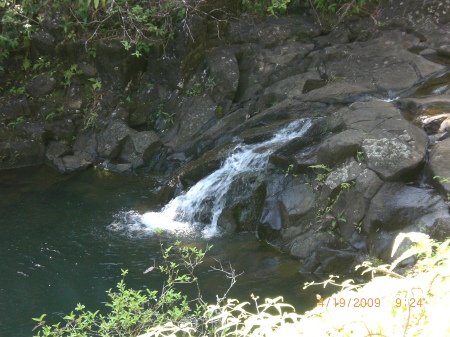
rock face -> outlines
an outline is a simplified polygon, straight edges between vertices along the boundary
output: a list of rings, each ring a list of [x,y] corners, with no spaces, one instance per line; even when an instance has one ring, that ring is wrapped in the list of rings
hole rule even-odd
[[[105,39],[95,45],[97,58],[89,58],[82,43],[59,44],[58,27],[44,26],[31,36],[31,57],[35,63],[42,57],[54,61],[63,53],[73,65],[62,79],[47,70],[17,88],[7,84],[8,94],[0,99],[0,169],[46,163],[65,173],[96,167],[117,172],[140,171],[157,174],[166,184],[160,193],[162,203],[191,187],[220,166],[235,149],[237,143],[254,144],[268,140],[294,120],[311,119],[311,126],[304,135],[279,144],[269,156],[266,170],[260,174],[242,173],[230,185],[217,225],[226,231],[255,231],[259,238],[305,261],[302,272],[351,272],[354,264],[369,254],[389,261],[392,242],[399,232],[424,231],[442,239],[448,231],[448,194],[450,190],[450,76],[447,69],[450,40],[449,18],[433,1],[426,4],[430,11],[422,12],[423,0],[383,4],[373,18],[384,24],[382,29],[370,19],[344,20],[332,32],[325,32],[314,16],[284,16],[253,24],[242,21],[229,21],[212,38],[206,21],[199,17],[192,18],[192,33],[196,41],[183,40],[183,34],[176,34],[174,45],[152,51],[147,59],[130,56],[119,41]],[[205,224],[211,220],[212,202],[206,200],[196,219]]]

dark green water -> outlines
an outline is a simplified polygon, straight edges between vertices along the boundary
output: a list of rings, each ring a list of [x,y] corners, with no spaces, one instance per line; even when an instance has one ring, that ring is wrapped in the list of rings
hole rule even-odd
[[[120,279],[121,269],[129,269],[126,284],[138,289],[148,288],[161,290],[163,279],[157,272],[143,274],[144,270],[161,260],[160,241],[166,244],[174,243],[176,237],[170,233],[159,237],[138,232],[128,235],[110,229],[110,224],[116,222],[122,212],[133,211],[141,213],[158,210],[153,196],[155,184],[152,179],[128,175],[108,174],[94,170],[72,175],[62,175],[45,166],[11,171],[0,171],[0,336],[18,337],[33,336],[32,329],[34,325],[31,318],[47,313],[47,322],[55,323],[61,314],[69,313],[79,303],[84,303],[90,310],[102,309],[107,298],[105,291],[114,287]],[[213,302],[216,294],[221,295],[230,285],[224,275],[210,270],[209,265],[217,265],[216,258],[226,264],[230,263],[239,272],[244,272],[228,296],[248,301],[251,293],[266,297],[281,295],[301,312],[312,308],[316,302],[314,294],[323,288],[308,288],[307,292],[302,290],[305,281],[298,272],[300,266],[299,262],[258,241],[252,233],[208,239],[180,238],[184,242],[204,248],[207,243],[215,245],[199,271],[199,277],[202,282],[204,299]]]

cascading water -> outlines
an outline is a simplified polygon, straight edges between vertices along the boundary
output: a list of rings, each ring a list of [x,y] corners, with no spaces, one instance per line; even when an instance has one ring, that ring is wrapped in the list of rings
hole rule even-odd
[[[263,174],[266,167],[269,155],[286,143],[294,138],[301,137],[311,125],[311,119],[301,119],[290,124],[269,140],[256,144],[240,144],[236,146],[230,155],[219,169],[198,182],[188,191],[172,200],[159,212],[148,212],[141,215],[136,212],[127,212],[121,215],[119,221],[111,224],[111,229],[125,228],[129,230],[141,230],[154,231],[158,228],[165,230],[188,233],[201,229],[204,236],[209,237],[217,234],[217,221],[225,205],[227,192],[234,181],[244,173],[250,173],[255,176]],[[201,214],[206,206],[210,208],[207,224],[200,222]]]

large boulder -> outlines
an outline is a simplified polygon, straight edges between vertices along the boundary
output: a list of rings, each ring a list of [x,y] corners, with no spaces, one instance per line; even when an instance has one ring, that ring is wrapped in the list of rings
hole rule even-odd
[[[353,129],[358,130],[364,133],[364,139],[362,142],[361,147],[367,167],[374,171],[384,180],[394,180],[407,173],[414,171],[423,161],[426,153],[428,140],[425,133],[415,125],[413,125],[400,116],[397,109],[391,104],[382,102],[371,102],[364,104],[355,104],[348,112],[344,112],[343,117],[344,124],[347,129]]]
[[[379,231],[391,232],[412,225],[417,225],[425,227],[430,227],[437,218],[445,217],[448,212],[448,207],[443,200],[441,196],[432,189],[420,188],[411,186],[398,182],[385,183],[372,200],[364,220],[362,227],[366,233],[375,233]]]

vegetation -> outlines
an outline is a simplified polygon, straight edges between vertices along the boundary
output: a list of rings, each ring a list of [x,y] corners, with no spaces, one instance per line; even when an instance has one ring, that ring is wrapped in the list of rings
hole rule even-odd
[[[450,239],[443,243],[434,242],[427,235],[420,233],[399,234],[394,243],[392,257],[405,238],[417,244],[401,254],[391,265],[374,265],[369,260],[356,268],[365,268],[364,273],[372,273],[373,280],[364,285],[355,285],[352,279],[337,284],[335,276],[331,275],[329,279],[321,283],[306,283],[305,288],[314,285],[331,285],[340,286],[342,290],[328,298],[323,298],[317,293],[317,307],[303,315],[297,314],[292,306],[283,302],[283,298],[267,299],[261,304],[258,296],[251,295],[253,304],[225,298],[239,275],[230,267],[227,271],[222,265],[213,269],[224,273],[231,281],[227,292],[210,306],[203,301],[195,269],[202,262],[208,247],[203,251],[194,247],[185,247],[178,242],[167,248],[161,248],[163,257],[162,265],[149,267],[145,272],[163,272],[167,278],[160,293],[154,290],[138,291],[127,288],[123,279],[118,283],[117,292],[107,291],[111,301],[105,305],[111,310],[107,315],[87,310],[79,303],[75,311],[63,317],[64,325],[60,323],[49,325],[44,319],[46,315],[34,319],[38,336],[186,336],[328,336],[444,336],[450,334],[450,322],[442,319],[442,313],[448,311],[450,300]],[[418,257],[416,265],[405,275],[398,274],[395,269],[403,260],[413,256]],[[197,290],[197,296],[190,300],[175,288],[183,284],[193,284]],[[173,251],[177,257],[177,262],[171,261]],[[122,276],[126,275],[127,271],[123,271]]]

